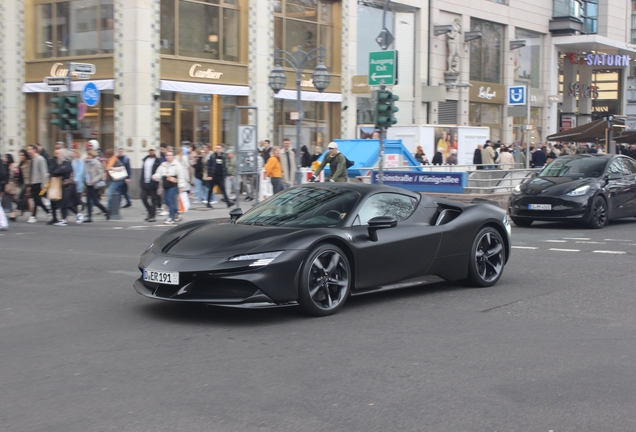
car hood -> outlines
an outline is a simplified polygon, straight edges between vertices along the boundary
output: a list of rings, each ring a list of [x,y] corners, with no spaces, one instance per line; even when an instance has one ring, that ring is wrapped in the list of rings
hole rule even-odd
[[[277,247],[285,243],[285,238],[297,232],[300,228],[266,227],[227,223],[227,224],[204,223],[206,224],[193,224],[183,229],[169,231],[156,240],[153,249],[155,253],[166,254],[174,256],[193,256],[224,257],[256,251],[260,248],[270,244]]]
[[[557,196],[564,195],[573,190],[581,186],[593,183],[597,179],[591,178],[577,179],[569,177],[535,177],[535,178],[521,185],[521,192],[528,195],[534,196],[538,195],[547,196]]]

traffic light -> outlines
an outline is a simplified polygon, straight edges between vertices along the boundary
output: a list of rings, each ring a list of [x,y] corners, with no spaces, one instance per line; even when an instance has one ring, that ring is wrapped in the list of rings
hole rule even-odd
[[[394,106],[395,101],[399,100],[398,96],[387,90],[379,90],[377,94],[376,119],[376,128],[388,128],[397,123],[397,119],[395,118],[394,114],[399,111],[398,107]]]
[[[69,130],[75,130],[79,129],[78,110],[78,96],[66,96],[65,99],[64,111],[65,115],[65,120]]]
[[[64,96],[60,96],[51,99],[51,101],[54,106],[51,110],[51,114],[58,117],[51,119],[51,123],[57,126],[61,130],[66,130],[66,121],[64,117],[65,111],[65,107],[66,99]]]

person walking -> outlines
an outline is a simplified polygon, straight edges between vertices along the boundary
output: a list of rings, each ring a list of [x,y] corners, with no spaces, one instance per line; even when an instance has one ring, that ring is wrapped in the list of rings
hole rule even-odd
[[[484,169],[491,169],[489,170],[495,169],[495,153],[490,140],[487,140],[482,150],[481,149],[481,154],[482,164],[484,165]]]
[[[306,145],[301,146],[301,167],[304,168],[310,168],[311,166],[312,161],[311,160],[311,156]]]
[[[443,156],[444,148],[442,147],[438,147],[432,161],[432,165],[442,165],[444,162]]]
[[[11,153],[7,153],[2,158],[0,170],[4,173],[0,175],[0,193],[2,206],[9,214],[13,215],[13,203],[16,202],[19,195],[19,170],[18,166],[15,162]],[[14,216],[11,220],[15,220]]]
[[[128,186],[132,173],[130,162],[130,158],[124,154],[124,149],[120,147],[117,151],[117,157],[123,165],[127,173],[127,178],[125,178],[121,184],[120,191],[120,201],[123,197],[126,201],[126,204],[121,208],[127,208],[133,206],[128,193]]]
[[[121,198],[117,199],[111,199],[111,196],[115,193],[121,193],[122,187],[124,183],[124,178],[112,178],[122,172],[125,172],[126,169],[124,165],[119,159],[112,149],[106,149],[104,153],[106,160],[105,169],[110,179],[110,183],[108,186],[106,194],[109,212],[112,215],[115,209],[117,215]],[[112,207],[116,207],[116,209]]]
[[[280,147],[273,147],[271,156],[267,160],[264,167],[266,174],[270,179],[272,186],[274,195],[284,189],[282,175],[282,169],[280,159]]]
[[[99,159],[97,150],[89,150],[85,163],[85,176],[84,181],[86,186],[87,208],[88,214],[84,221],[86,223],[92,223],[92,210],[94,205],[102,211],[108,221],[110,218],[110,214],[107,208],[100,203],[99,189],[106,185],[106,176],[103,165]]]
[[[473,160],[472,164],[477,165],[477,170],[481,170],[483,169],[482,162],[482,153],[481,151],[483,148],[482,144],[478,145],[474,152],[473,156]]]
[[[283,141],[283,147],[280,151],[280,160],[283,172],[283,180],[284,188],[288,188],[295,183],[296,167],[295,153],[291,148],[291,144],[289,139],[285,138]]]
[[[49,209],[43,204],[41,195],[42,187],[47,183],[49,176],[47,160],[40,154],[36,145],[31,144],[27,148],[27,152],[31,158],[30,187],[27,191],[34,200],[34,204],[32,214],[27,221],[29,223],[37,223],[37,211],[38,207],[42,208],[47,215],[49,214]]]
[[[417,146],[416,151],[414,155],[414,157],[419,164],[422,165],[426,165],[430,164],[421,146]]]
[[[515,165],[515,161],[514,157],[505,146],[501,146],[499,155],[495,162],[500,165],[501,170],[507,170],[514,169]]]
[[[159,185],[159,183],[151,178],[161,164],[160,159],[155,156],[155,148],[151,146],[148,150],[148,155],[142,160],[142,172],[140,178],[141,199],[147,211],[147,217],[144,219],[149,222],[155,222],[156,210],[155,204],[157,199],[157,192]]]
[[[62,227],[68,226],[67,218],[68,208],[70,204],[72,190],[70,186],[72,183],[72,167],[71,162],[65,149],[59,148],[54,151],[54,156],[55,164],[51,172],[51,178],[59,177],[61,180],[62,188],[61,199],[57,200],[51,200],[52,219],[46,224]],[[59,208],[61,219],[57,220],[57,211]]]
[[[28,192],[30,188],[30,183],[31,161],[26,149],[21,149],[19,152],[19,158],[20,160],[18,166],[19,173],[18,177],[20,190],[17,200],[17,208],[14,213],[10,215],[9,220],[17,220],[18,215],[23,215],[25,211],[30,210],[30,202],[29,200],[30,196]]]
[[[223,147],[217,144],[215,153],[212,153],[209,159],[207,169],[207,173],[211,183],[208,193],[208,202],[207,207],[212,208],[210,203],[212,200],[212,194],[214,186],[218,186],[222,193],[228,208],[235,204],[231,201],[230,201],[226,192],[224,179],[226,175],[226,165],[225,158],[223,154]]]
[[[326,182],[342,182],[346,183],[348,180],[348,176],[346,164],[346,159],[344,155],[338,151],[338,144],[335,142],[331,142],[328,146],[329,152],[325,157],[320,165],[313,173],[311,180],[313,182],[328,163],[330,166],[330,174],[325,179]]]
[[[164,195],[164,201],[169,209],[169,213],[168,218],[163,222],[167,225],[174,225],[177,214],[177,202],[178,194],[184,191],[187,186],[183,166],[180,162],[175,161],[173,152],[169,150],[165,153],[166,161],[161,164],[153,175],[152,180],[163,183]]]

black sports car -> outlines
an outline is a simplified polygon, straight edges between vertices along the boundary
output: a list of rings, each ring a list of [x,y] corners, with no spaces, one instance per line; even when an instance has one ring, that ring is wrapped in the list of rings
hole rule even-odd
[[[237,208],[230,213],[234,223],[215,223],[208,221],[195,221],[174,227],[156,239],[142,255],[139,265],[141,276],[134,285],[139,294],[152,298],[181,302],[199,302],[216,305],[250,307],[279,306],[299,304],[306,313],[318,316],[330,315],[340,309],[349,296],[446,280],[451,281],[466,280],[479,287],[491,286],[499,280],[510,253],[510,225],[504,210],[489,203],[464,204],[444,199],[437,199],[394,187],[359,184],[326,183],[303,185],[283,191],[252,208],[244,214]]]
[[[544,221],[560,221],[577,220],[585,223],[592,228],[602,228],[608,220],[636,216],[636,162],[632,158],[620,155],[571,155],[557,158],[548,165],[535,177],[524,182],[516,187],[509,199],[509,211],[513,222],[518,226],[530,226],[535,220]]]

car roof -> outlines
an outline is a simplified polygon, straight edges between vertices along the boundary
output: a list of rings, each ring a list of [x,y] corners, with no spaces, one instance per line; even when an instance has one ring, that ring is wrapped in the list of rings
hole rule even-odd
[[[397,193],[410,196],[417,199],[420,199],[421,195],[417,193],[402,188],[373,184],[361,183],[349,183],[329,182],[327,183],[311,183],[303,184],[296,187],[315,188],[334,188],[345,189],[358,192],[363,196],[375,194],[380,192]]]

